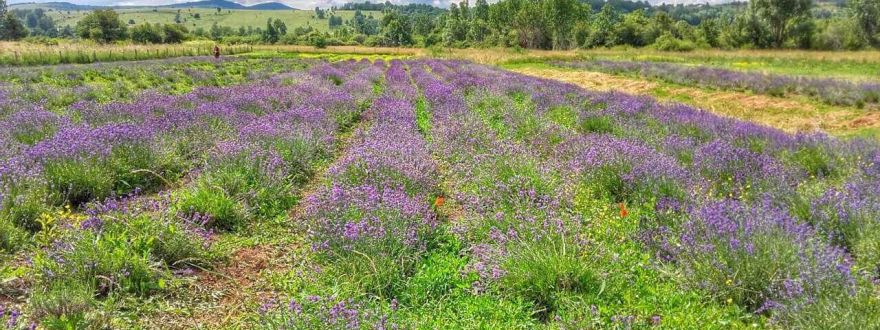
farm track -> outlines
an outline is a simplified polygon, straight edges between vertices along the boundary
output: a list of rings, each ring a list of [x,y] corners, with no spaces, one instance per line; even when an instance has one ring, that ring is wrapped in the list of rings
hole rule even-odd
[[[288,214],[285,220],[268,224],[269,228],[257,228],[249,236],[261,236],[263,240],[252,245],[239,248],[232,253],[227,263],[215,269],[200,272],[179,298],[182,305],[197,304],[190,315],[181,314],[161,316],[148,322],[147,327],[154,326],[169,329],[218,328],[239,328],[246,327],[245,320],[240,317],[254,311],[254,306],[277,297],[277,293],[272,287],[269,276],[292,269],[298,263],[303,261],[299,252],[302,245],[304,234],[299,233],[295,225],[301,217],[305,206],[302,202],[315,193],[325,179],[325,173],[333,163],[348,152],[354,132],[369,124],[359,118],[357,122],[340,133],[331,161],[320,167],[316,172],[300,190],[300,202]],[[197,297],[197,301],[188,301],[186,296]]]
[[[302,250],[305,235],[296,224],[301,218],[307,198],[315,193],[324,181],[327,170],[340,158],[348,152],[355,133],[370,123],[364,119],[369,109],[364,109],[353,121],[338,131],[331,156],[315,168],[314,174],[298,190],[299,202],[291,208],[283,219],[264,221],[248,228],[234,239],[227,261],[213,269],[204,269],[196,273],[182,292],[171,294],[164,304],[174,306],[155,316],[139,325],[149,328],[180,329],[231,328],[248,328],[251,321],[246,316],[252,314],[260,304],[279,297],[271,282],[273,274],[281,274],[304,262]]]
[[[553,68],[522,67],[509,69],[514,72],[537,77],[552,79],[574,84],[587,89],[602,91],[618,91],[631,94],[651,96],[663,101],[685,103],[708,110],[716,114],[759,123],[780,129],[790,133],[814,131],[820,129],[836,135],[847,135],[861,131],[875,131],[880,129],[880,114],[874,109],[860,109],[816,104],[801,97],[789,97],[783,98],[739,92],[711,90],[698,88],[678,86],[670,86],[647,80],[623,77],[599,72],[577,71]]]

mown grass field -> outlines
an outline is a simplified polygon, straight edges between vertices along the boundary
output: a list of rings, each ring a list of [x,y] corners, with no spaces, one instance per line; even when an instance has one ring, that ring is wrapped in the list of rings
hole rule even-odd
[[[746,71],[756,71],[783,74],[828,77],[836,77],[863,80],[877,80],[880,75],[880,52],[876,51],[847,52],[803,51],[792,50],[786,51],[739,50],[731,51],[704,50],[684,53],[672,53],[647,50],[631,49],[627,50],[591,50],[580,53],[587,59],[599,59],[668,62],[695,65],[713,66]]]
[[[876,107],[829,106],[794,88],[776,96],[644,79],[562,66],[558,60],[586,61],[579,53],[469,50],[443,52],[400,49],[266,47],[218,60],[197,57],[71,65],[0,67],[0,325],[13,329],[146,328],[361,329],[367,328],[642,329],[859,329],[880,326],[880,196],[880,142],[867,131],[844,124],[877,111]]]

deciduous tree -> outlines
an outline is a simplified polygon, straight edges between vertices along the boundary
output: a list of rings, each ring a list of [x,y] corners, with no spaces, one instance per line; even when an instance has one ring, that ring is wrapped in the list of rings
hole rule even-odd
[[[91,39],[103,43],[107,43],[126,38],[127,33],[127,29],[125,25],[120,19],[117,13],[109,9],[104,10],[96,10],[88,14],[77,23],[77,32],[79,36],[85,39]]]
[[[789,29],[803,19],[810,16],[810,10],[813,5],[812,0],[752,0],[751,4],[756,10],[759,16],[766,21],[770,28],[773,41],[775,47],[782,47],[788,36]]]

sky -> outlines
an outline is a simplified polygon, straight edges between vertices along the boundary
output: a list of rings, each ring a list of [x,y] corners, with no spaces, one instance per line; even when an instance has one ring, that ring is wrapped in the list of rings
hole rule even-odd
[[[12,4],[30,2],[38,2],[61,1],[85,5],[135,6],[163,5],[195,1],[198,0],[12,0],[7,2]],[[267,2],[278,2],[283,3],[294,8],[307,9],[318,7],[324,8],[336,5],[341,5],[345,3],[354,2],[351,0],[231,0],[244,5],[250,5]],[[452,2],[458,2],[462,0],[390,0],[394,4],[424,3],[445,8]],[[657,4],[662,3],[674,4],[681,3],[705,3],[707,0],[647,0],[651,3]],[[708,2],[713,3],[722,2],[726,0],[708,0]],[[383,2],[386,0],[373,0],[371,2]],[[489,0],[490,4],[498,0]],[[358,0],[355,2],[361,2],[364,0]]]

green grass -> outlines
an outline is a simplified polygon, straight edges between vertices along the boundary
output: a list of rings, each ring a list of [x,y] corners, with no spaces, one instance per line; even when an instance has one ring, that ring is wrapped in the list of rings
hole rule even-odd
[[[180,17],[186,27],[192,31],[198,28],[202,28],[208,31],[215,22],[221,26],[228,26],[237,29],[241,27],[265,28],[266,22],[269,18],[282,20],[287,26],[289,31],[296,27],[303,27],[310,26],[319,31],[330,31],[328,20],[329,15],[322,19],[315,18],[315,11],[308,10],[223,10],[219,13],[214,8],[181,8]],[[126,9],[116,9],[124,23],[134,19],[135,24],[146,23],[162,23],[173,24],[178,10],[177,8],[159,8],[141,7]],[[61,27],[68,25],[74,27],[89,11],[60,11],[54,10],[48,13],[56,20],[56,24]],[[339,10],[335,15],[340,16],[345,20],[353,19],[354,11],[345,11]],[[364,15],[373,15],[374,18],[381,19],[383,13],[368,11]],[[200,18],[195,18],[195,14],[199,14]]]
[[[836,77],[844,79],[865,80],[877,80],[880,75],[880,58],[877,51],[859,52],[832,52],[762,51],[754,53],[747,51],[701,51],[690,53],[662,52],[644,49],[610,50],[598,49],[568,53],[528,56],[503,60],[496,64],[508,69],[515,69],[523,67],[540,68],[552,67],[546,63],[554,61],[577,60],[602,60],[667,62],[695,66],[699,65],[746,71],[753,71],[780,74],[825,77]]]
[[[880,75],[880,61],[845,59],[836,60],[828,58],[803,57],[799,58],[764,56],[711,55],[685,56],[677,56],[672,54],[652,53],[647,53],[636,50],[611,54],[594,54],[587,52],[585,56],[587,59],[600,60],[625,60],[636,61],[669,62],[697,66],[710,66],[743,71],[754,71],[779,74],[824,77],[834,77],[863,80],[877,80]]]
[[[371,61],[383,60],[387,62],[396,59],[405,59],[411,56],[390,54],[370,54],[348,53],[327,53],[321,52],[307,53],[292,51],[285,51],[265,49],[263,50],[258,50],[237,56],[252,59],[273,59],[277,58],[294,59],[309,59],[324,60],[332,62],[351,60],[361,60],[365,59]]]
[[[207,86],[219,87],[236,85],[267,77],[273,74],[298,70],[307,66],[304,62],[293,60],[271,59],[250,59],[226,61],[219,64],[207,59],[174,59],[142,62],[135,66],[124,63],[115,63],[89,66],[63,67],[45,66],[40,68],[0,70],[0,82],[9,85],[21,97],[33,102],[45,102],[47,109],[51,111],[69,111],[68,106],[78,100],[84,99],[100,103],[129,100],[147,90],[176,95],[187,93],[198,87]],[[21,136],[25,143],[31,137]]]

